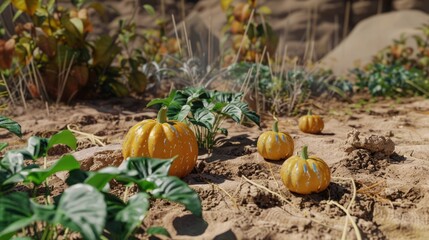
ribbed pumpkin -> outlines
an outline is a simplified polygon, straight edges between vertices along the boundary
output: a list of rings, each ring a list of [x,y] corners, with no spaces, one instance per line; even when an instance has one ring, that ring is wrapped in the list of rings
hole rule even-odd
[[[312,115],[310,110],[307,115],[300,117],[299,122],[299,128],[302,132],[307,133],[316,134],[321,133],[324,127],[324,123],[322,118],[318,115]]]
[[[273,160],[280,160],[285,159],[289,157],[293,154],[294,148],[294,141],[288,133],[284,132],[279,132],[278,125],[278,121],[276,118],[272,128],[272,131],[268,131],[261,134],[257,142],[257,149],[259,153],[264,159]]]
[[[322,191],[326,189],[330,183],[331,175],[329,166],[321,159],[315,156],[308,157],[307,150],[307,146],[304,146],[301,153],[301,156],[295,156],[291,157],[284,162],[280,170],[280,174],[283,184],[292,192],[303,194],[317,193]]]
[[[170,167],[169,175],[180,177],[183,177],[190,173],[194,167],[196,163],[198,155],[198,147],[196,138],[193,132],[185,123],[176,121],[168,121],[166,116],[167,110],[166,108],[162,108],[159,112],[156,120],[152,119],[144,120],[132,127],[127,134],[123,143],[122,151],[124,159],[131,157],[142,157],[140,156],[164,159],[177,156]]]

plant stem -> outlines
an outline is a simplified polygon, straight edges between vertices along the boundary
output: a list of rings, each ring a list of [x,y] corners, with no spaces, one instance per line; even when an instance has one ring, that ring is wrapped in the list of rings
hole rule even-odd
[[[307,146],[303,146],[301,153],[301,155],[300,153],[302,159],[307,160],[308,158],[308,150],[307,152],[308,148]]]
[[[278,126],[278,120],[276,120],[273,125],[272,130],[276,133],[280,132],[279,131]]]
[[[167,107],[163,106],[165,107],[162,107],[158,113],[157,117],[157,121],[160,123],[166,123],[168,121],[167,116],[167,109],[168,111]]]

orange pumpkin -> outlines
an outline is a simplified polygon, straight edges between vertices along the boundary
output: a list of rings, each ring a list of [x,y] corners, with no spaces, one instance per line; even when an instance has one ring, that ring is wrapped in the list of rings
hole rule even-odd
[[[317,134],[321,133],[324,127],[324,123],[322,118],[318,115],[312,115],[310,110],[307,115],[300,117],[299,122],[299,128],[302,132],[306,133]]]
[[[257,148],[260,155],[264,158],[270,160],[280,160],[285,159],[289,157],[293,154],[294,148],[294,141],[288,133],[284,132],[279,132],[278,125],[278,120],[276,119],[273,125],[272,131],[268,131],[261,134],[258,140],[257,144]]]
[[[180,177],[183,177],[190,173],[196,164],[198,153],[198,147],[196,138],[193,132],[185,123],[177,121],[168,121],[166,116],[167,110],[166,108],[162,108],[159,112],[156,120],[152,119],[144,120],[131,128],[127,134],[123,143],[123,147],[122,151],[124,159],[131,157],[140,157],[142,156],[162,159],[176,157],[172,163],[169,171],[169,175]]]
[[[322,191],[326,189],[330,183],[331,175],[329,166],[321,159],[315,156],[308,156],[307,151],[307,146],[304,146],[301,153],[301,156],[295,156],[291,157],[284,162],[280,170],[280,174],[283,184],[292,192],[303,194],[317,193]]]

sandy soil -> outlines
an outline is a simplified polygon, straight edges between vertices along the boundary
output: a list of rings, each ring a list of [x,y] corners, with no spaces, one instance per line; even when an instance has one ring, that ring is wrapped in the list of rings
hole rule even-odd
[[[329,103],[317,112],[325,118],[325,129],[321,135],[304,134],[297,129],[297,118],[280,118],[280,128],[290,133],[295,141],[297,151],[304,145],[308,145],[310,153],[318,155],[331,166],[333,178],[327,190],[321,193],[304,196],[290,193],[283,186],[280,180],[279,171],[282,162],[269,162],[262,159],[256,151],[256,141],[261,132],[270,128],[272,121],[269,116],[263,116],[262,131],[256,127],[249,128],[231,123],[226,123],[231,135],[210,155],[202,154],[194,171],[184,179],[199,193],[203,204],[204,220],[196,218],[177,204],[160,201],[154,202],[150,213],[144,221],[145,226],[165,226],[176,239],[340,239],[343,233],[346,215],[333,201],[347,208],[357,224],[363,239],[429,239],[429,119],[429,100],[415,99],[404,102],[384,101],[362,104]],[[102,137],[107,146],[99,147],[80,137],[79,148],[74,154],[82,163],[82,168],[94,170],[122,161],[120,151],[121,140],[129,127],[141,120],[155,117],[155,110],[144,109],[145,103],[127,98],[125,101],[114,100],[80,103],[70,107],[64,106],[49,107],[49,115],[43,105],[33,101],[26,112],[18,107],[10,116],[20,123],[25,134],[23,140],[32,135],[48,136],[70,124],[72,128]],[[2,141],[8,141],[12,148],[25,145],[25,141],[1,131]],[[62,192],[64,175],[59,174],[54,180],[54,193]],[[52,160],[67,152],[65,148],[58,147],[51,151]],[[349,222],[346,234],[347,239],[356,239],[355,232]],[[353,201],[353,186],[351,177],[356,185],[357,193]],[[113,190],[119,194],[124,190],[117,188]]]

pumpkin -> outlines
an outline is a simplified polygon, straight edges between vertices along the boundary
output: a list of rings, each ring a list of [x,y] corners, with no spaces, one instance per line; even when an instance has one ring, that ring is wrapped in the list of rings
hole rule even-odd
[[[307,150],[307,146],[304,146],[300,155],[291,157],[284,162],[280,170],[280,174],[283,184],[292,192],[303,194],[317,193],[322,191],[326,189],[330,183],[331,175],[329,166],[321,159],[315,156],[308,156]]]
[[[321,133],[324,127],[324,123],[322,118],[318,115],[312,115],[310,110],[307,115],[300,117],[299,122],[299,128],[302,132],[307,133],[316,134]]]
[[[128,132],[123,143],[122,153],[125,160],[129,157],[147,157],[163,159],[176,157],[173,161],[169,171],[169,175],[180,177],[183,177],[190,173],[196,164],[198,153],[198,147],[196,138],[193,132],[185,123],[177,121],[168,121],[166,116],[167,108],[163,108],[159,111],[157,119],[148,119],[134,125]]]
[[[293,154],[294,148],[294,141],[288,133],[284,132],[279,132],[278,125],[278,121],[275,117],[275,121],[272,128],[272,131],[268,131],[261,134],[257,142],[257,149],[260,155],[264,158],[270,160],[280,160],[285,159],[289,157]]]

